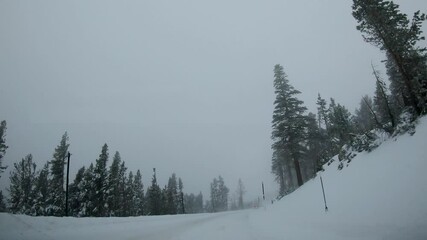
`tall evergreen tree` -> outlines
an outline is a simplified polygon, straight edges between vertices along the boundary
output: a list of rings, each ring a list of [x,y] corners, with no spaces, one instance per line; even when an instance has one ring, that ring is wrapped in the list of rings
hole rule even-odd
[[[3,159],[6,152],[6,149],[9,147],[6,145],[6,141],[5,138],[7,126],[6,127],[6,122],[4,119],[0,124],[0,178],[1,176],[1,175],[7,167],[5,166],[3,166]]]
[[[303,163],[303,167],[304,171],[305,179],[309,179],[314,176],[324,162],[324,158],[325,160],[329,154],[327,150],[327,143],[325,134],[325,130],[319,127],[318,123],[316,123],[316,115],[310,112],[307,116],[307,137],[306,148],[307,148]]]
[[[82,202],[81,211],[77,214],[80,216],[94,216],[94,210],[96,206],[95,203],[95,196],[96,192],[94,180],[95,178],[94,167],[92,162],[89,167],[85,170],[83,178],[81,185],[82,185],[82,196],[81,194]]]
[[[244,208],[243,195],[244,195],[246,191],[242,181],[239,177],[237,188],[237,191],[236,191],[238,198],[238,207],[239,209],[243,209]]]
[[[48,181],[49,169],[49,165],[47,162],[39,173],[36,179],[35,187],[34,192],[34,198],[33,207],[35,210],[35,215],[42,216],[43,216],[47,215],[48,211],[48,200],[49,194]]]
[[[7,210],[7,208],[4,198],[2,191],[0,189],[0,212],[6,212]]]
[[[162,208],[161,203],[162,202],[161,198],[162,192],[157,182],[156,173],[154,168],[154,171],[151,185],[147,190],[146,199],[147,197],[148,210],[148,214],[151,215],[160,215],[161,213]]]
[[[374,112],[373,111],[373,102],[371,98],[367,95],[361,98],[360,107],[356,109],[354,119],[358,133],[362,134],[367,132],[371,130],[376,126],[378,126],[378,121],[376,117],[376,113]]]
[[[187,213],[186,212],[184,202],[183,183],[181,178],[179,178],[178,181],[178,198],[177,196],[178,202],[178,213],[183,214]]]
[[[180,205],[180,197],[178,194],[178,185],[175,173],[174,172],[170,178],[169,178],[167,187],[166,198],[166,204],[165,208],[167,214],[177,214],[178,212],[178,208]]]
[[[125,216],[135,216],[135,201],[134,182],[134,176],[132,171],[130,171],[127,180],[125,192],[125,196],[126,196],[124,200],[125,200],[122,204],[124,205],[125,209]]]
[[[218,200],[218,204],[217,204],[220,211],[224,211],[228,210],[228,198],[229,188],[226,186],[224,181],[222,177],[220,175],[218,178],[218,195],[219,193]]]
[[[376,79],[376,89],[373,104],[373,108],[376,114],[377,118],[378,125],[387,131],[391,133],[395,128],[397,119],[396,116],[400,114],[401,108],[400,104],[398,102],[400,101],[398,96],[395,97],[395,105],[393,108],[392,102],[388,100],[390,99],[387,93],[387,88],[385,83],[381,79],[377,70],[373,67],[373,73]]]
[[[195,197],[194,204],[194,208],[193,206],[194,212],[195,213],[200,213],[204,212],[203,200],[203,196],[202,192],[198,192],[200,193]]]
[[[330,126],[328,132],[330,133],[328,134],[333,140],[333,145],[334,143],[333,149],[336,154],[342,146],[348,143],[351,139],[353,132],[352,116],[350,112],[342,105],[336,104],[334,99],[332,97],[329,108],[329,114]]]
[[[228,210],[228,196],[229,190],[226,186],[222,177],[220,176],[219,175],[218,179],[214,178],[212,183],[211,184],[211,202],[212,210],[213,212],[224,211]]]
[[[210,194],[211,198],[209,206],[210,204],[211,206],[212,212],[216,212],[219,211],[219,198],[218,181],[215,177],[210,185]]]
[[[328,111],[327,104],[326,100],[321,97],[320,92],[318,95],[317,103],[316,101],[318,112],[318,124],[319,128],[322,128],[322,122],[327,130],[328,126]]]
[[[421,114],[425,111],[427,99],[427,61],[426,48],[421,48],[417,45],[420,40],[424,40],[421,29],[421,25],[422,21],[426,20],[426,15],[419,12],[415,12],[411,23],[406,14],[401,13],[397,5],[393,1],[377,0],[353,0],[353,15],[358,23],[357,29],[361,31],[365,40],[384,51],[388,54],[400,73],[405,86],[404,99],[409,100],[405,102],[406,107],[413,108],[415,117]]]
[[[85,167],[81,167],[78,171],[75,178],[73,182],[70,186],[69,188],[70,194],[70,205],[71,215],[75,217],[79,217],[82,215],[80,215],[82,211],[83,205],[84,200],[85,202],[84,195],[85,197],[84,191],[85,191],[84,187]]]
[[[120,169],[121,161],[120,152],[116,151],[111,165],[108,174],[108,189],[107,200],[109,212],[108,215],[111,216],[118,216],[120,211],[120,205],[121,201],[120,196]]]
[[[10,195],[10,209],[12,213],[17,213],[31,215],[36,215],[33,208],[34,196],[34,188],[36,180],[36,164],[33,162],[31,153],[29,154],[18,163],[14,163],[14,168],[10,175],[10,185],[9,189]]]
[[[96,160],[96,164],[94,170],[94,185],[95,189],[94,208],[93,212],[94,216],[101,217],[107,216],[108,209],[106,200],[107,194],[106,195],[107,189],[107,177],[108,175],[106,165],[107,167],[108,155],[108,148],[107,144],[104,144],[98,159]]]
[[[55,216],[63,216],[65,213],[65,201],[64,178],[64,166],[66,162],[65,160],[68,152],[69,145],[67,132],[65,132],[61,139],[60,144],[56,147],[53,155],[53,159],[50,161],[51,173],[51,179],[49,185],[49,189],[50,195],[48,200],[49,204],[48,214]]]
[[[142,181],[142,176],[140,170],[138,170],[135,176],[133,184],[135,200],[134,199],[135,214],[136,216],[140,216],[144,214],[144,210],[145,206],[144,201],[145,201],[144,196],[144,187]]]
[[[282,194],[285,188],[284,176],[288,174],[284,172],[286,168],[290,169],[292,164],[295,169],[297,177],[298,186],[302,186],[303,182],[300,166],[300,161],[304,154],[304,144],[305,138],[306,120],[304,114],[307,108],[303,106],[303,102],[295,96],[301,93],[290,85],[282,66],[277,64],[274,68],[274,83],[276,99],[274,103],[275,107],[273,114],[272,129],[272,139],[274,142],[272,146],[273,152],[273,159],[272,170],[279,182]],[[292,181],[292,175],[287,177]]]

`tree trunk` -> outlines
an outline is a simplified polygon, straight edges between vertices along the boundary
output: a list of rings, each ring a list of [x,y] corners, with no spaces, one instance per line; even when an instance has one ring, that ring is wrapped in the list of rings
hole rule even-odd
[[[303,181],[300,167],[299,161],[296,159],[294,159],[294,163],[296,172],[298,185],[299,187],[303,185]]]

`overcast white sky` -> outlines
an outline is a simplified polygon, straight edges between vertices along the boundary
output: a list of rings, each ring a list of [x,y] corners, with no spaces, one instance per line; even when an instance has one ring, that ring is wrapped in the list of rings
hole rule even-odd
[[[104,142],[109,145],[110,159],[118,149],[129,170],[141,169],[145,186],[149,186],[153,167],[157,167],[160,184],[166,184],[169,176],[174,172],[183,179],[185,191],[189,193],[203,191],[205,200],[209,198],[208,187],[213,178],[222,175],[233,193],[239,177],[244,181],[250,199],[260,196],[260,185],[263,180],[269,193],[278,191],[270,171],[271,154],[270,139],[274,95],[272,70],[276,63],[282,64],[292,84],[303,93],[300,97],[313,112],[318,91],[325,98],[333,97],[352,111],[356,108],[362,95],[373,93],[374,83],[370,66],[371,62],[380,66],[383,55],[379,50],[363,42],[361,35],[355,28],[356,23],[351,14],[352,1],[326,0],[202,1],[198,0],[162,1],[82,1],[12,1],[0,0],[0,120],[7,120],[7,142],[9,146],[4,164],[9,165],[8,172],[12,169],[12,164],[31,152],[39,167],[52,158],[53,152],[65,130],[69,133],[72,157],[71,170],[73,179],[78,168],[96,161]],[[402,10],[410,15],[417,10],[427,10],[427,0],[400,0]],[[2,190],[10,183],[7,174],[3,174],[0,183]]]

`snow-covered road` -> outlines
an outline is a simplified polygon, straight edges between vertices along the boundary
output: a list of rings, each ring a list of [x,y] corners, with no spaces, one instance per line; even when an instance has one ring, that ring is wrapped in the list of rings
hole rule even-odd
[[[148,240],[185,239],[260,239],[255,237],[251,230],[249,216],[255,210],[225,212],[213,214],[199,214],[189,215],[167,216],[134,217],[126,218],[79,218],[33,217],[0,213],[0,226],[1,232],[0,239],[41,239],[46,240],[61,239],[65,240],[72,239],[87,240],[101,239],[105,240],[112,239],[124,239],[135,240],[139,239]]]

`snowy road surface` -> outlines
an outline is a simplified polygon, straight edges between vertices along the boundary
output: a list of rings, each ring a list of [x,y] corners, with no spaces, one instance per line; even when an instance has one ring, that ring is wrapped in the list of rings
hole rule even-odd
[[[0,214],[0,239],[43,239],[47,240],[60,239],[66,240],[77,239],[82,240],[87,239],[94,240],[98,239],[109,240],[107,239],[152,240],[183,239],[243,239],[247,240],[256,239],[264,239],[256,237],[256,233],[252,231],[250,216],[253,211],[263,211],[261,210],[247,210],[245,211],[226,212],[213,214],[202,214],[171,216],[132,217],[126,218],[66,218],[44,217],[34,218],[22,215]]]

